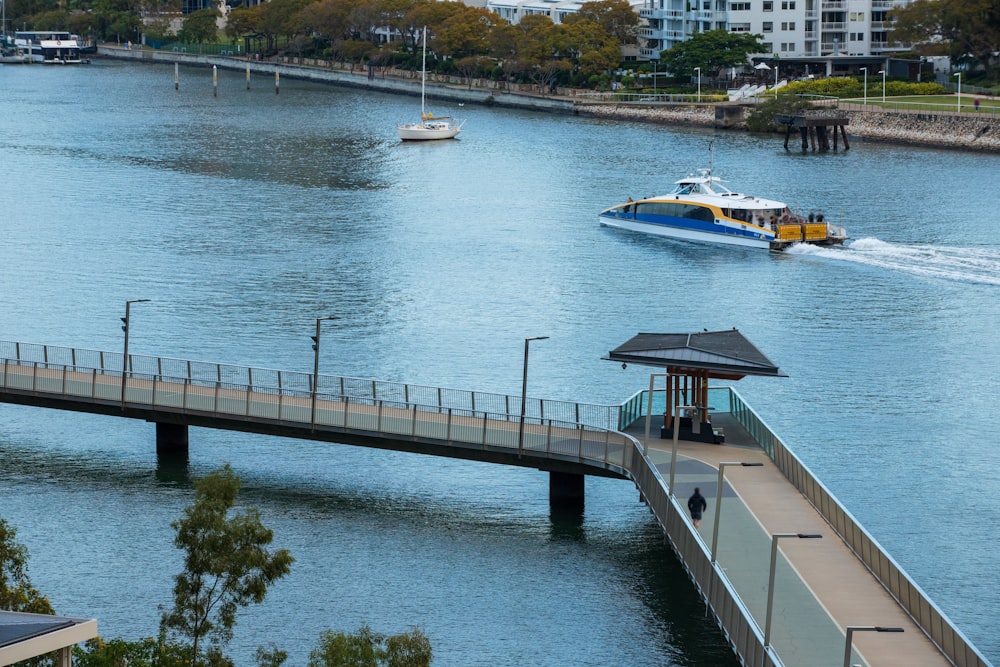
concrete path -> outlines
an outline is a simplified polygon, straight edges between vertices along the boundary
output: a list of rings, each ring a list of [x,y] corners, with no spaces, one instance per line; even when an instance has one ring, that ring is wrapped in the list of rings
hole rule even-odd
[[[948,667],[948,661],[831,528],[807,500],[800,494],[747,434],[734,423],[725,423],[726,445],[679,441],[675,483],[682,506],[697,485],[709,504],[697,532],[710,552],[718,497],[718,466],[720,462],[760,462],[762,467],[726,466],[720,514],[717,560],[764,633],[772,535],[778,533],[822,534],[822,539],[779,538],[771,624],[771,644],[786,667],[835,667],[843,664],[847,626],[901,627],[903,633],[854,632],[851,665],[927,667]],[[650,437],[647,452],[664,479],[668,480],[673,440]],[[643,423],[630,433],[643,440]],[[718,424],[723,415],[715,415],[712,420]]]

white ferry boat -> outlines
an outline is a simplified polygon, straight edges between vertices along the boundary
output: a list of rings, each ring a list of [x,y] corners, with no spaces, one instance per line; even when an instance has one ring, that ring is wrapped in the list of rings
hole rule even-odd
[[[826,222],[821,214],[807,218],[793,213],[784,202],[733,192],[721,183],[721,179],[712,175],[711,169],[701,169],[698,173],[676,181],[674,189],[671,193],[623,203],[606,209],[599,214],[600,223],[606,226],[680,239],[776,250],[780,250],[795,243],[826,245],[841,244],[848,238],[844,229]]]
[[[14,43],[28,61],[46,64],[78,64],[83,62],[80,55],[80,46],[77,37],[68,32],[56,31],[17,31],[15,35]]]

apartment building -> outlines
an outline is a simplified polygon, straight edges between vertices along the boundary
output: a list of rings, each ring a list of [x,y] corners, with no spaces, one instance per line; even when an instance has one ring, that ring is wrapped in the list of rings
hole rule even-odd
[[[647,42],[640,52],[643,57],[655,59],[663,51],[701,31],[725,28],[731,32],[762,35],[767,48],[763,55],[779,58],[799,58],[841,56],[886,56],[905,49],[890,46],[887,14],[893,6],[905,4],[910,0],[646,0],[638,12],[646,23],[640,34]]]

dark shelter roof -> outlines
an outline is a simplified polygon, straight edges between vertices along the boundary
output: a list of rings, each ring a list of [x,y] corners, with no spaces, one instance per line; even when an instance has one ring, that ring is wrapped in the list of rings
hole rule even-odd
[[[726,331],[691,333],[640,333],[610,352],[605,359],[618,362],[667,368],[674,373],[695,372],[699,373],[706,372],[708,377],[727,379],[739,379],[747,375],[788,377],[735,328]]]

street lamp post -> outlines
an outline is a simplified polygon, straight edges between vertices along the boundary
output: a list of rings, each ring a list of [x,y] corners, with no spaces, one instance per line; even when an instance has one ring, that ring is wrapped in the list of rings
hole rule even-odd
[[[121,384],[121,410],[125,411],[126,391],[126,377],[129,370],[129,351],[130,311],[130,304],[151,301],[148,299],[133,299],[126,301],[125,308],[125,317],[120,318],[123,323],[122,329],[124,333],[123,366]]]
[[[669,374],[661,373],[650,373],[649,392],[647,399],[647,407],[645,427],[645,438],[643,442],[643,455],[647,454],[648,446],[648,442],[650,438],[651,422],[655,377],[669,377]]]
[[[882,102],[884,106],[886,99],[886,72],[884,68],[878,72],[882,75]]]
[[[523,457],[524,439],[524,433],[526,413],[526,398],[528,369],[529,349],[529,345],[531,341],[542,340],[548,339],[548,336],[525,338],[524,345],[523,370],[522,379],[521,405],[518,438],[518,458]]]
[[[864,100],[863,104],[867,106],[867,81],[868,67],[861,67],[860,70],[864,73],[863,90]]]
[[[717,561],[717,548],[721,515],[722,490],[724,483],[724,468],[727,466],[733,466],[738,465],[744,467],[762,467],[764,463],[758,462],[721,462],[719,465],[713,531],[710,563],[714,566]],[[714,592],[714,585],[715,577],[713,576],[710,581],[708,600],[710,606]],[[706,606],[706,615],[708,609]]]
[[[719,527],[721,512],[722,490],[724,482],[724,468],[727,466],[733,466],[738,465],[744,467],[762,467],[764,463],[758,462],[721,462],[719,465],[715,511],[715,515],[713,527],[713,533],[711,549],[711,564],[715,564],[717,560],[717,550]]]
[[[957,92],[957,112],[961,112],[961,72],[958,72],[953,75],[958,77]]]
[[[882,633],[886,632],[897,633],[905,632],[903,628],[895,627],[869,626],[846,626],[846,636],[845,651],[843,667],[851,667],[850,662],[852,646],[852,635],[854,631],[872,631]]]
[[[700,82],[701,74],[701,67],[695,67],[697,74],[697,102],[700,103],[701,86]]]
[[[686,406],[676,405],[674,412],[673,435],[669,481],[669,495],[676,497],[674,485],[676,460],[679,437],[680,417],[681,410],[690,410],[695,409],[695,406]]]
[[[318,376],[320,352],[320,344],[321,322],[336,319],[335,316],[324,316],[316,319],[315,335],[310,337],[313,342],[312,347],[314,351],[314,363],[312,387],[311,398],[311,430],[315,430],[316,416],[316,408],[318,385]]]
[[[778,540],[782,538],[817,539],[823,536],[819,534],[787,533],[774,533],[772,537],[767,603],[765,619],[764,642],[765,660],[767,650],[770,645],[771,622],[773,605],[774,589],[776,564],[778,545]]]

